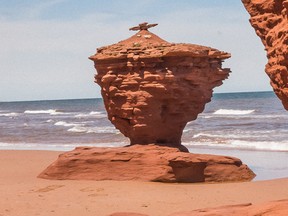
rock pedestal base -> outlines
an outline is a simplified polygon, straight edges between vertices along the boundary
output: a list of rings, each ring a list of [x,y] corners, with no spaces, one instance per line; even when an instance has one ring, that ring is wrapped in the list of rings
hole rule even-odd
[[[41,173],[38,177],[47,179],[70,180],[132,180],[141,181],[164,182],[183,182],[187,183],[204,182],[225,182],[248,181],[253,179],[255,175],[246,165],[242,164],[241,160],[232,157],[201,154],[195,154],[183,152],[176,148],[166,147],[151,144],[149,145],[135,145],[127,147],[109,148],[85,147],[79,147],[72,151],[60,155],[58,159]]]

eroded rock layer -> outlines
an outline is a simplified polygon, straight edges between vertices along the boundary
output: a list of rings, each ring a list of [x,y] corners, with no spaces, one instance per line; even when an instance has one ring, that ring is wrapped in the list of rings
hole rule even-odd
[[[140,28],[140,31],[128,39],[115,44],[97,49],[97,53],[89,58],[94,61],[98,73],[95,76],[95,80],[101,87],[101,91],[109,119],[125,136],[130,138],[131,144],[141,144],[158,143],[176,146],[180,146],[182,132],[187,122],[191,121],[196,119],[198,114],[202,112],[206,103],[211,100],[213,88],[222,84],[222,81],[228,77],[230,69],[222,69],[221,65],[223,60],[230,57],[230,54],[208,47],[189,44],[177,44],[169,43],[160,38],[146,29]]]
[[[233,157],[199,154],[194,154],[182,152],[176,148],[166,147],[155,145],[134,145],[129,147],[109,148],[105,148],[79,147],[72,151],[60,155],[57,161],[52,164],[38,176],[41,178],[50,179],[93,180],[132,180],[141,181],[174,182],[223,182],[250,181],[256,176],[251,170],[238,159]]]
[[[288,0],[242,0],[245,7],[251,16],[250,21],[251,24],[254,28],[257,34],[261,39],[264,45],[267,52],[268,62],[265,70],[271,80],[271,84],[276,94],[281,100],[286,110],[288,110]]]

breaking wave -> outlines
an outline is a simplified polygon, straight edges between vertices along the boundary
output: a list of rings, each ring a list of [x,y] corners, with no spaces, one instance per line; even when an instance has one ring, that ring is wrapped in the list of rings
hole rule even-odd
[[[100,133],[102,134],[107,133],[116,134],[120,133],[115,127],[111,126],[96,127],[90,126],[84,126],[86,125],[82,122],[83,123],[70,123],[63,121],[59,121],[53,124],[56,126],[71,127],[66,131],[70,132],[79,133],[94,133],[98,134]]]
[[[8,143],[0,142],[0,150],[40,150],[59,151],[68,151],[72,150],[77,147],[83,146],[92,147],[118,147],[123,146],[127,144],[126,142],[119,142],[99,143],[51,143],[43,143],[39,144],[33,143]]]
[[[219,115],[244,115],[251,114],[256,111],[254,110],[242,110],[226,109],[220,109],[216,111],[212,114]]]
[[[0,113],[0,117],[15,117],[19,115],[19,113],[12,112],[10,113]]]
[[[184,143],[186,142],[182,143],[187,146],[200,146],[214,148],[225,148],[229,149],[248,150],[253,150],[272,151],[283,151],[288,152],[288,142],[286,141],[279,142],[267,141],[250,141],[234,140],[230,140],[230,141],[222,143],[210,143],[196,142],[192,142]]]
[[[83,124],[77,123],[68,123],[64,121],[59,121],[53,124],[57,126],[71,127],[80,126],[85,126]]]
[[[274,131],[263,131],[255,133],[251,132],[247,132],[245,133],[244,131],[240,133],[216,133],[212,134],[208,133],[198,133],[192,136],[194,137],[191,138],[196,139],[212,139],[217,138],[225,140],[230,139],[248,138],[257,138],[270,137],[272,132]]]
[[[89,112],[91,113],[82,113],[75,115],[76,118],[80,118],[91,117],[102,118],[107,117],[107,115],[101,112],[93,111]]]
[[[63,114],[63,112],[60,112],[54,109],[50,109],[46,110],[27,110],[23,112],[26,114],[45,114],[56,115]]]
[[[118,134],[119,132],[118,130],[111,126],[112,127],[106,126],[108,127],[88,127],[80,126],[76,126],[74,127],[73,127],[67,130],[67,131],[71,132],[82,133],[99,133],[97,134],[101,133],[104,134],[102,133],[107,133]]]

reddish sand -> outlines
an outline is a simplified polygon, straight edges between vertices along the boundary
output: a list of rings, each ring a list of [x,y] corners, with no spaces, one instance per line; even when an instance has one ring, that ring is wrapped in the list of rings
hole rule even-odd
[[[164,216],[176,212],[189,211],[202,208],[248,203],[256,204],[275,200],[288,199],[288,178],[269,181],[248,182],[244,183],[214,184],[171,184],[139,182],[124,181],[120,182],[114,181],[101,181],[51,180],[38,179],[36,176],[53,161],[57,158],[60,152],[38,151],[0,151],[0,216],[31,216],[35,215],[46,216],[65,216],[63,215],[76,216],[82,215],[89,216],[103,216],[111,214],[115,212],[136,212],[146,214],[153,216]]]

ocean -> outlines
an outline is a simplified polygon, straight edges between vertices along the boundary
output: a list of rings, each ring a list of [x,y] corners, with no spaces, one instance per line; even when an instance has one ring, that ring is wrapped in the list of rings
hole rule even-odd
[[[283,107],[279,99],[271,92],[249,92],[247,93],[228,93],[214,94],[211,102],[206,105],[205,111],[198,116],[197,120],[188,123],[183,133],[182,142],[191,152],[200,153],[215,153],[235,156],[240,158],[255,170],[261,173],[260,179],[265,179],[281,177],[288,177],[288,141],[287,137],[288,131],[288,112]],[[129,140],[120,133],[108,120],[102,99],[77,99],[71,100],[28,101],[20,102],[0,102],[0,150],[49,150],[64,151],[71,150],[77,146],[98,146],[115,147],[129,144]]]

